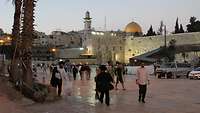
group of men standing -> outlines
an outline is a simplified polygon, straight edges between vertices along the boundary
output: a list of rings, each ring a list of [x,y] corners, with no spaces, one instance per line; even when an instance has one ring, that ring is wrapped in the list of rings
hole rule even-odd
[[[95,78],[96,86],[96,95],[97,99],[99,99],[102,104],[103,102],[103,98],[105,93],[105,102],[109,107],[110,103],[109,91],[113,89],[114,87],[112,84],[116,84],[115,85],[115,89],[118,90],[118,87],[117,86],[119,82],[121,83],[123,90],[126,90],[124,84],[124,79],[125,69],[122,63],[117,62],[116,65],[117,66],[113,66],[111,62],[108,62],[108,66],[102,65],[98,68],[97,69],[97,74]],[[145,103],[146,89],[147,91],[147,84],[149,84],[149,80],[148,75],[149,75],[147,70],[144,66],[144,63],[141,63],[141,68],[140,66],[137,70],[136,76],[137,74],[136,83],[139,87],[139,96],[138,101],[141,102]],[[99,97],[98,92],[100,92],[100,96]],[[111,88],[112,86],[113,88]]]
[[[125,77],[124,76],[126,72],[126,70],[123,64],[119,62],[116,63],[116,66],[114,66],[113,67],[112,62],[108,62],[108,65],[101,65],[97,68],[96,73],[95,81],[96,83],[96,92],[101,94],[96,97],[101,101],[99,102],[103,103],[103,99],[105,94],[105,101],[108,107],[110,104],[110,100],[109,91],[115,88],[115,90],[118,90],[118,83],[121,83],[122,87],[123,90],[127,90],[125,88],[124,81]],[[147,88],[147,84],[149,84],[149,80],[148,76],[149,74],[143,63],[141,63],[141,65],[137,70],[136,77],[136,83],[139,87],[139,94],[138,101],[141,102],[145,103],[145,97]],[[64,67],[65,63],[63,62],[59,62],[59,65],[54,67],[53,69],[51,81],[51,85],[56,88],[58,89],[58,96],[62,96],[61,95],[63,80],[66,81],[70,79],[68,75],[67,76],[66,71]],[[75,81],[76,79],[76,75],[74,75],[78,73],[79,70],[81,79],[82,81],[82,77],[83,71],[89,71],[86,73],[89,80],[90,76],[91,69],[86,66],[82,66],[78,71],[78,69],[75,64],[72,68],[74,79]]]

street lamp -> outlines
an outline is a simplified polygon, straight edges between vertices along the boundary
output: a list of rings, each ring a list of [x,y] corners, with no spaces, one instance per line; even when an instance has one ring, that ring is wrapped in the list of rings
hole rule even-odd
[[[0,45],[3,45],[5,41],[4,40],[0,40]]]
[[[56,52],[56,49],[54,48],[51,49],[52,52]]]
[[[165,38],[164,46],[166,49],[167,44],[166,43],[166,25],[164,25],[164,40]]]
[[[11,41],[13,39],[9,36],[8,35],[6,39],[9,41]]]
[[[56,55],[57,49],[56,48],[52,48],[51,50],[50,48],[50,51],[52,55],[51,57],[54,57],[51,59],[54,59]]]

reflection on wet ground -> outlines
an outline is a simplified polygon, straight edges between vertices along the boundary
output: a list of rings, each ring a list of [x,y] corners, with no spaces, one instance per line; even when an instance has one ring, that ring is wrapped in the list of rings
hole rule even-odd
[[[125,84],[127,90],[123,91],[119,83],[119,90],[113,90],[110,92],[111,98],[111,104],[108,108],[105,104],[102,104],[95,99],[95,85],[94,78],[95,72],[92,73],[93,77],[89,80],[77,80],[73,81],[72,90],[72,96],[63,95],[59,101],[48,103],[39,104],[35,104],[31,106],[25,107],[25,108],[33,113],[199,113],[199,108],[200,98],[200,90],[196,90],[200,88],[200,81],[196,80],[182,79],[157,79],[153,76],[150,77],[150,85],[148,86],[148,90],[146,99],[146,103],[144,104],[138,102],[138,87],[135,83],[135,75],[126,75]],[[48,83],[50,77],[47,77],[45,81]]]

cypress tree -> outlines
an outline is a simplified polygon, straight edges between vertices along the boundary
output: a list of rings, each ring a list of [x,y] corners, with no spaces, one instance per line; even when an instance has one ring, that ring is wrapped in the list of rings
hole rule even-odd
[[[180,28],[179,33],[184,33],[185,32],[183,28],[182,24],[180,24]]]
[[[178,20],[178,17],[176,20],[175,30],[175,34],[180,32]]]
[[[151,25],[146,35],[147,36],[153,36],[157,34],[153,31],[153,29],[152,25]]]

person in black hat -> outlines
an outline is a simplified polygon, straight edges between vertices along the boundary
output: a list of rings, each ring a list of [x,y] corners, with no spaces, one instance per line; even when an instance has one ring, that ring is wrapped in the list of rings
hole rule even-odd
[[[53,87],[58,88],[58,96],[61,97],[62,88],[63,80],[66,80],[67,75],[65,71],[64,66],[65,63],[62,61],[58,63],[60,65],[58,66],[59,67],[55,66],[52,73],[51,84]]]
[[[57,90],[58,92],[58,96],[61,96],[62,86],[62,77],[60,73],[61,72],[59,72],[57,67],[54,67],[52,73],[51,81],[50,82],[53,88],[54,87],[59,89]]]
[[[103,103],[104,93],[105,95],[105,102],[108,107],[110,104],[110,99],[109,95],[110,85],[112,81],[113,83],[113,79],[111,75],[107,72],[106,71],[107,69],[105,65],[102,65],[99,67],[100,71],[100,72],[96,79],[97,86],[100,93],[100,97],[99,99],[101,103]]]

